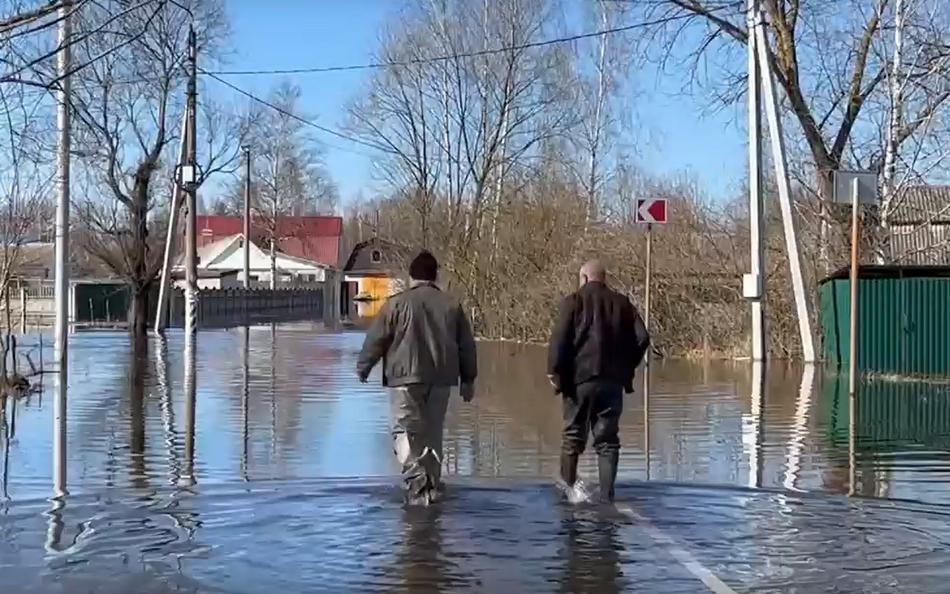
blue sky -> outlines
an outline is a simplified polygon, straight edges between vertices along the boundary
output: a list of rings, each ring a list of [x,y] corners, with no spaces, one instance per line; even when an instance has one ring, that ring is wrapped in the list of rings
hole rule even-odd
[[[232,44],[234,51],[227,57],[228,67],[238,69],[302,68],[306,67],[364,63],[372,60],[380,29],[398,3],[392,0],[229,0],[227,4],[233,28]],[[725,198],[734,191],[744,170],[744,133],[735,120],[743,121],[744,114],[731,111],[709,115],[702,112],[705,105],[701,98],[680,93],[681,81],[669,76],[658,77],[655,72],[634,72],[639,93],[633,108],[637,124],[631,132],[640,165],[650,172],[692,172],[713,198]],[[325,126],[337,128],[342,124],[348,102],[359,92],[370,71],[302,74],[291,79],[302,88],[304,114]],[[370,160],[366,156],[342,149],[347,142],[318,133],[319,139],[327,141],[326,161],[345,202],[360,194],[368,198],[374,195],[375,187],[370,170]],[[226,77],[230,82],[262,96],[284,77],[270,75]],[[207,81],[208,89],[216,98],[245,101],[214,81]],[[569,23],[573,32],[586,31],[588,26],[583,22]]]

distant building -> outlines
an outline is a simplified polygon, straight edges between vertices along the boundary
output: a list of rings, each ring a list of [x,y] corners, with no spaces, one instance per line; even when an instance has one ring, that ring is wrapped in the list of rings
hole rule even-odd
[[[374,317],[388,297],[402,289],[404,282],[399,278],[405,250],[396,244],[376,237],[355,245],[343,267],[344,282],[341,299],[345,316],[365,318]]]
[[[892,214],[889,240],[891,261],[901,265],[950,265],[950,186],[913,186],[904,189]]]
[[[242,233],[230,236],[222,237],[213,242],[206,243],[198,248],[198,286],[204,289],[242,287],[244,282],[243,262],[243,248],[244,238]],[[325,280],[328,266],[322,263],[277,251],[276,256],[277,286],[302,286],[322,284]],[[252,286],[269,286],[271,278],[271,255],[252,241],[250,245],[250,280]],[[180,254],[173,269],[173,276],[178,282],[184,278],[183,258]]]
[[[278,218],[276,222],[276,248],[283,254],[332,267],[338,266],[340,259],[340,250],[343,226],[342,218],[334,216],[288,216]],[[200,215],[196,217],[197,241],[199,248],[243,233],[243,218],[239,216]],[[251,239],[253,243],[266,248],[270,233],[265,222],[255,218],[251,223]]]

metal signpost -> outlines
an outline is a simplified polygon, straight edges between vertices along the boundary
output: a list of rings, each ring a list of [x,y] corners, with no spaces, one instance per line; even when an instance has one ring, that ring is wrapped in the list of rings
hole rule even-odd
[[[849,494],[855,494],[854,456],[856,444],[855,431],[857,411],[856,388],[857,384],[858,332],[858,306],[860,221],[859,212],[859,204],[876,204],[878,200],[877,172],[836,170],[833,175],[834,183],[834,199],[836,203],[851,204],[852,217],[851,256],[849,281],[850,301],[849,342]]]
[[[652,269],[652,224],[667,224],[667,199],[657,198],[655,199],[638,199],[635,214],[635,222],[646,224],[646,251],[645,274],[644,311],[644,323],[648,333],[650,329]],[[650,475],[650,454],[649,409],[650,377],[649,367],[650,361],[649,348],[644,356],[643,391],[644,445],[646,476],[649,481]]]

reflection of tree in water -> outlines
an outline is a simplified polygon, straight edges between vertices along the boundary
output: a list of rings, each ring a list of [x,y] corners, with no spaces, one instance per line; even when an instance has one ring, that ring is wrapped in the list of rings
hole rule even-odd
[[[578,511],[563,519],[562,531],[566,538],[566,548],[562,555],[565,563],[564,577],[561,581],[561,593],[607,594],[627,591],[627,583],[622,571],[620,552],[622,548],[617,538],[618,524],[605,518],[582,518]]]
[[[148,357],[146,339],[142,337],[132,339],[132,355],[128,375],[129,421],[130,425],[129,446],[129,474],[130,484],[135,488],[148,489],[149,482],[148,471],[146,463],[146,404],[145,400]]]

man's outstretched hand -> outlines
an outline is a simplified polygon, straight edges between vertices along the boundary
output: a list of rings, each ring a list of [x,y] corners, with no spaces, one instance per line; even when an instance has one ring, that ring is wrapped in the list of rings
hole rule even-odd
[[[467,384],[461,384],[460,389],[460,394],[464,402],[468,403],[472,401],[474,397],[474,384],[469,383]]]

